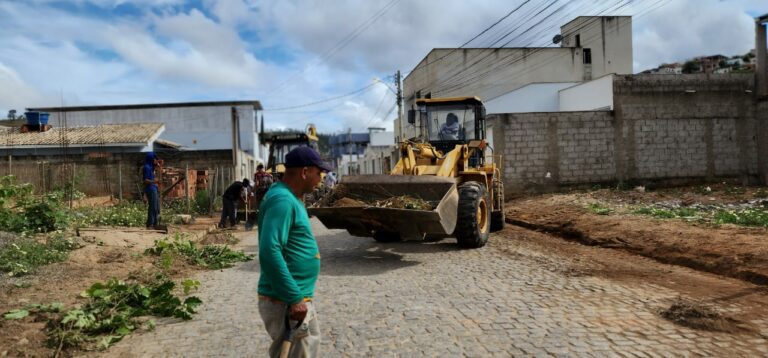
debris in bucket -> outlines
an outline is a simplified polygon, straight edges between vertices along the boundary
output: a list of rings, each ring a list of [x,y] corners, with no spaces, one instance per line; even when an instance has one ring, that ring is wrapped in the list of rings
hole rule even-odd
[[[366,206],[366,203],[362,201],[349,198],[344,197],[346,198],[341,198],[333,202],[333,207],[361,207]]]
[[[380,200],[375,202],[374,206],[378,207],[391,208],[407,209],[420,210],[431,210],[434,208],[428,202],[422,199],[414,198],[407,195],[392,197],[384,200]]]

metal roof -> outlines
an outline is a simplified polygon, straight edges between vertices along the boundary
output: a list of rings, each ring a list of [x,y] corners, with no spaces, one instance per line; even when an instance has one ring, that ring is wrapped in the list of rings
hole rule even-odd
[[[164,131],[165,127],[163,123],[138,123],[134,124],[105,124],[97,126],[77,127],[68,128],[65,132],[60,128],[55,127],[43,132],[33,131],[21,134],[20,127],[0,127],[0,148],[23,147],[59,147],[62,143],[62,139],[66,139],[68,146],[74,147],[105,146],[143,146],[151,144]]]
[[[232,106],[251,105],[257,110],[262,110],[261,102],[254,100],[248,101],[218,101],[196,102],[162,103],[140,104],[110,105],[84,106],[58,107],[44,107],[28,108],[29,111],[53,112],[60,112],[87,111],[112,110],[137,109],[158,108],[202,107]]]

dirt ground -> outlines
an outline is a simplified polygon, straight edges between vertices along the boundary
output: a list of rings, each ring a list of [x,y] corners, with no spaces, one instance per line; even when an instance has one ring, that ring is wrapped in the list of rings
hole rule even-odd
[[[754,201],[765,188],[741,188],[735,191],[726,185],[715,186],[677,188],[646,192],[641,189],[623,191],[606,189],[591,191],[551,194],[517,198],[506,203],[506,221],[510,227],[501,233],[518,243],[546,253],[542,258],[542,264],[575,276],[599,276],[627,282],[643,281],[676,290],[689,299],[702,305],[701,311],[707,312],[708,306],[736,302],[746,308],[725,318],[718,318],[709,329],[728,331],[758,331],[747,322],[768,317],[768,229],[743,227],[729,224],[719,225],[675,219],[659,219],[632,213],[632,208],[650,205],[675,203],[684,207],[694,207],[698,204],[717,205],[738,205]],[[608,213],[599,214],[589,209],[590,205],[611,209]],[[671,302],[672,309],[681,306],[680,302]]]
[[[631,213],[632,208],[651,204],[674,205],[678,207],[695,207],[699,205],[738,205],[761,199],[755,199],[755,195],[766,188],[735,188],[721,184],[721,187],[692,187],[668,189],[651,192],[610,190],[606,189],[596,191],[546,195],[516,199],[507,203],[507,221],[516,225],[553,234],[583,244],[620,249],[664,262],[740,279],[761,285],[768,285],[768,229],[743,227],[728,224],[718,225],[674,219],[658,219]],[[612,210],[606,215],[600,215],[588,209],[589,204]]]
[[[62,302],[66,308],[85,301],[78,295],[95,282],[103,282],[112,277],[122,279],[139,276],[143,273],[160,271],[154,264],[154,258],[143,255],[144,249],[154,246],[154,241],[166,237],[164,233],[150,232],[133,228],[122,228],[106,229],[100,228],[91,230],[86,229],[80,230],[80,240],[84,246],[71,252],[68,260],[41,267],[33,274],[17,277],[9,277],[4,274],[0,275],[0,313],[20,308],[33,303],[48,304],[54,302]],[[46,347],[44,330],[45,322],[34,322],[29,319],[15,321],[0,319],[0,357],[5,356],[33,357],[52,356],[55,350]],[[221,242],[220,235],[205,235],[213,226],[217,219],[199,218],[194,225],[170,228],[170,235],[182,233],[192,240],[212,242]],[[172,267],[167,271],[174,280],[186,278],[199,268],[187,264],[180,260],[175,260]],[[65,351],[65,355],[73,353]]]

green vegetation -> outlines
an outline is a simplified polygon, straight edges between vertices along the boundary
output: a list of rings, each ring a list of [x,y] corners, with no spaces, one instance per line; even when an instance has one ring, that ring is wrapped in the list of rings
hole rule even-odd
[[[646,206],[635,209],[631,212],[638,214],[651,216],[657,218],[667,219],[676,218],[698,218],[701,212],[698,210],[690,208],[665,208],[654,206]]]
[[[690,220],[695,220],[707,223],[718,224],[733,224],[742,226],[759,227],[764,227],[768,228],[768,208],[748,208],[731,210],[731,209],[679,208],[664,208],[652,205],[637,208],[632,211],[635,214],[645,215],[657,218],[666,219],[680,218]]]
[[[0,271],[6,272],[12,276],[17,276],[27,274],[32,272],[39,267],[51,263],[63,261],[67,259],[70,251],[82,246],[72,241],[66,239],[61,235],[54,235],[48,239],[44,244],[28,238],[24,238],[8,245],[0,249]]]
[[[610,208],[599,203],[591,203],[587,205],[587,209],[591,212],[600,215],[608,215],[614,211]]]
[[[62,206],[63,192],[57,191],[44,195],[38,196],[33,195],[33,187],[29,184],[16,184],[14,176],[2,176],[0,180],[0,231],[29,234],[59,230],[66,228],[68,224],[69,216]]]
[[[138,202],[123,202],[113,206],[99,207],[85,207],[76,209],[73,215],[73,221],[76,227],[99,226],[112,226],[141,227],[145,225],[147,217],[147,207],[145,203]]]
[[[172,241],[166,238],[162,240],[155,241],[154,246],[145,251],[146,254],[160,257],[160,265],[167,268],[172,262],[174,256],[177,255],[184,257],[189,263],[213,269],[219,269],[231,267],[238,262],[248,261],[253,259],[253,255],[246,254],[242,251],[237,251],[231,250],[227,245],[205,245],[199,248],[191,241],[183,238],[183,236],[177,234]]]
[[[761,227],[768,228],[768,210],[757,208],[749,208],[751,209],[733,210],[719,210],[714,215],[714,222],[720,224],[726,223],[744,226]]]
[[[164,317],[175,317],[185,320],[191,319],[196,309],[202,302],[199,298],[192,296],[182,299],[173,293],[177,284],[162,274],[156,274],[152,280],[145,284],[136,282],[128,283],[113,278],[104,283],[95,283],[80,295],[89,300],[83,305],[65,311],[62,303],[53,303],[49,305],[32,304],[19,309],[6,312],[3,317],[8,320],[18,320],[34,314],[37,320],[47,320],[48,343],[57,349],[56,355],[64,348],[75,347],[83,349],[106,348],[137,329],[141,328],[150,330],[154,328],[154,321],[139,321],[138,317],[150,315]],[[184,295],[199,287],[199,281],[185,280],[181,283]]]

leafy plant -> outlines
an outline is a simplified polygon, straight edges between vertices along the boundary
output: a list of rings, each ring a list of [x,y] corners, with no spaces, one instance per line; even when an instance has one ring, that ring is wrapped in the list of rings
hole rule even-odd
[[[0,230],[19,233],[31,233],[48,232],[65,228],[68,223],[68,215],[62,205],[61,196],[56,192],[44,195],[34,196],[32,186],[28,183],[16,184],[13,176],[0,177]]]
[[[237,251],[231,250],[227,245],[205,245],[199,248],[191,241],[186,239],[182,236],[177,234],[172,241],[167,239],[157,240],[152,248],[145,249],[145,253],[149,255],[160,256],[161,258],[160,264],[164,267],[170,266],[171,255],[176,254],[185,257],[188,262],[195,265],[202,266],[212,269],[219,269],[231,267],[238,262],[247,261],[251,260],[255,256],[246,254],[242,251]]]
[[[38,267],[52,263],[66,260],[70,251],[80,247],[80,245],[61,236],[52,236],[44,244],[31,239],[22,239],[10,244],[0,250],[0,270],[7,273],[12,276],[24,275],[32,272]]]
[[[139,328],[154,329],[154,322],[142,323],[137,317],[151,315],[163,317],[175,317],[185,320],[191,319],[196,309],[203,301],[193,295],[182,300],[172,292],[177,285],[162,274],[157,274],[150,284],[128,283],[113,278],[104,283],[96,283],[80,294],[89,300],[85,305],[71,309],[48,322],[47,329],[50,344],[60,348],[96,345],[97,348],[104,349],[121,339],[126,335]],[[199,282],[186,279],[183,283],[185,294],[189,292],[189,287],[199,287]]]
[[[609,215],[614,210],[610,208],[599,203],[591,203],[586,207],[589,211],[598,215]]]

